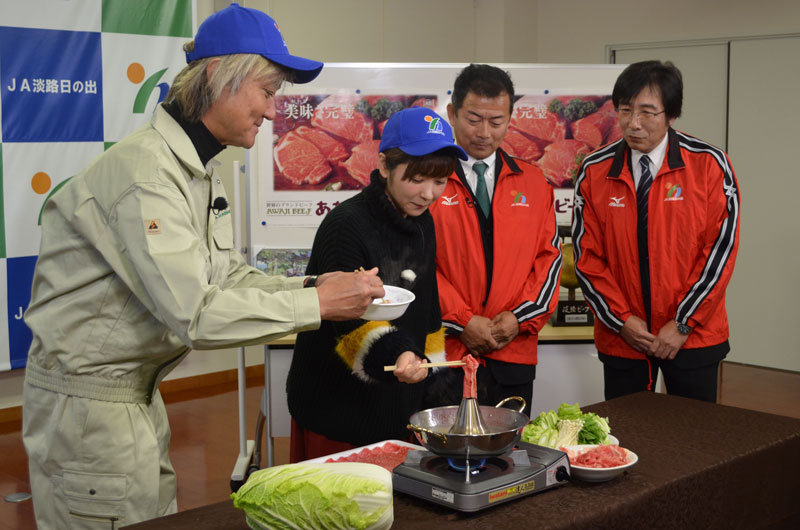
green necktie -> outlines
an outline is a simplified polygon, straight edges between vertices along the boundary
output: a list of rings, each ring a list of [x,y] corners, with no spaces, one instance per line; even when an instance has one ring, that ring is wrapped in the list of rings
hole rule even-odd
[[[477,183],[475,192],[476,200],[486,218],[488,218],[491,210],[491,205],[484,176],[485,172],[488,167],[486,163],[478,161],[472,166],[477,176]]]

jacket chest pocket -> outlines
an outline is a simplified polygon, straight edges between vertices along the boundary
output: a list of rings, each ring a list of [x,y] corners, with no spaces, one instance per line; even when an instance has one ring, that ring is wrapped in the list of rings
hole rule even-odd
[[[209,251],[210,253],[211,266],[210,283],[217,285],[222,285],[226,280],[230,263],[230,253],[234,248],[233,234],[231,220],[231,214],[230,210],[226,210],[214,219],[211,228],[212,234]]]

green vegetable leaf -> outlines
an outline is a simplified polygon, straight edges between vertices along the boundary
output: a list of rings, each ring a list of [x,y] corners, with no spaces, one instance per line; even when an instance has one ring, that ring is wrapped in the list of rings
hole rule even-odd
[[[562,115],[569,121],[574,121],[587,116],[597,111],[597,108],[595,103],[589,100],[582,100],[578,98],[573,98],[566,106]]]
[[[531,422],[524,429],[521,437],[522,441],[548,447],[555,448],[566,445],[583,444],[605,444],[611,429],[607,418],[601,417],[594,413],[582,413],[578,403],[573,404],[563,403],[559,406],[557,414],[554,410],[542,412]]]
[[[335,528],[351,528],[376,530],[390,527],[393,521],[391,473],[377,465],[357,463],[327,463],[323,464],[292,464],[263,469],[252,474],[238,492],[231,494],[234,506],[245,511],[250,527],[277,529],[302,528],[320,529]]]
[[[565,108],[563,103],[558,99],[553,99],[548,106],[548,110],[553,113],[563,117]]]
[[[575,403],[574,405],[563,403],[559,406],[558,413],[558,417],[562,419],[580,419],[582,415],[582,412],[579,406],[579,403]]]

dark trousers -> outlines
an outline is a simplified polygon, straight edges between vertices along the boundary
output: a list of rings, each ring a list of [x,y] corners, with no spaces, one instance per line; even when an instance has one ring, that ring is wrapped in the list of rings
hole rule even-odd
[[[533,383],[536,370],[536,366],[507,363],[486,358],[486,366],[479,366],[476,377],[479,404],[494,406],[507,397],[519,396],[525,400],[526,405],[522,412],[530,418]],[[519,402],[515,400],[503,406],[518,410]]]
[[[690,358],[691,352],[682,349],[673,360],[663,360],[652,357],[642,360],[620,358],[599,353],[599,358],[603,363],[606,400],[645,390],[654,391],[659,368],[663,376],[667,393],[714,403],[717,398],[718,374],[719,363],[725,356],[710,355],[705,358]]]

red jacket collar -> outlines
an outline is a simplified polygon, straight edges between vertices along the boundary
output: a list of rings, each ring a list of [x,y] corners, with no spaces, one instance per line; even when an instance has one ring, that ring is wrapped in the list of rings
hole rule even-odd
[[[682,157],[678,137],[674,129],[670,127],[668,131],[667,163],[670,170],[686,167]],[[628,166],[631,167],[631,150],[623,138],[620,142],[615,153],[614,159],[607,175],[610,178],[619,178],[626,161]]]

